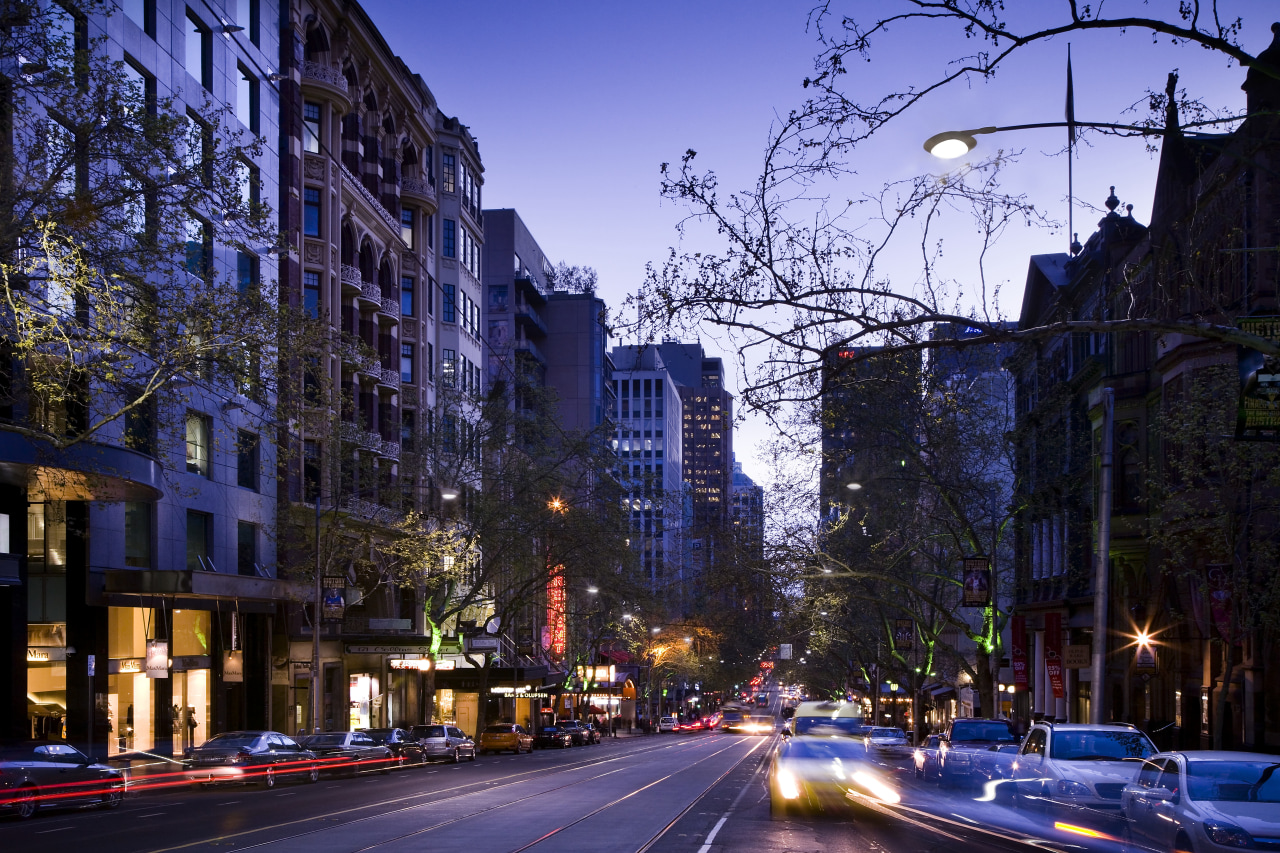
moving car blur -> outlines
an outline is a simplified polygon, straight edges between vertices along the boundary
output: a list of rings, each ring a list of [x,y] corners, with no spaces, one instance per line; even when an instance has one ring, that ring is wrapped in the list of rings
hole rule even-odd
[[[187,750],[185,779],[195,788],[214,783],[255,783],[266,788],[273,788],[280,779],[287,778],[316,782],[319,778],[319,765],[314,754],[286,735],[270,731],[237,731],[218,734],[201,745]]]
[[[847,809],[851,804],[866,803],[895,804],[900,801],[900,796],[889,776],[869,760],[865,746],[854,739],[836,736],[799,735],[781,740],[774,753],[769,771],[769,784],[771,811],[776,818],[793,811],[827,811]]]
[[[40,809],[98,804],[107,808],[114,808],[120,805],[127,790],[127,779],[121,771],[95,762],[79,750],[61,741],[0,741],[0,814],[9,813],[21,819],[30,818]]]

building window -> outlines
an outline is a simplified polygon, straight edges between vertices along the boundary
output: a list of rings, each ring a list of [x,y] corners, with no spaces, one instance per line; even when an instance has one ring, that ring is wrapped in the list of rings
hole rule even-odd
[[[450,348],[442,348],[441,373],[442,383],[446,386],[453,387],[455,383],[456,358],[456,354],[454,350]]]
[[[124,13],[140,27],[145,34],[154,39],[156,35],[156,0],[124,0],[121,4]]]
[[[212,31],[204,25],[189,8],[186,20],[186,68],[189,74],[199,81],[206,90],[212,90]]]
[[[450,193],[456,192],[456,158],[454,154],[450,153],[442,153],[442,170],[443,192]]]
[[[415,279],[409,276],[402,276],[401,281],[401,315],[407,317],[414,317],[414,301]]]
[[[236,114],[241,123],[256,135],[260,133],[259,83],[256,77],[242,65],[237,65],[238,77],[236,93]]]
[[[303,307],[306,314],[313,318],[318,318],[320,311],[320,273],[309,271],[303,271]]]
[[[321,104],[306,101],[303,106],[303,147],[305,152],[318,154],[321,150]]]
[[[259,435],[240,429],[237,434],[237,483],[240,487],[257,491],[259,487]]]
[[[308,187],[303,189],[303,232],[308,236],[320,236],[321,220],[320,189]]]
[[[413,210],[407,208],[402,210],[400,215],[402,240],[409,249],[415,248],[414,236],[415,214]]]
[[[456,258],[456,223],[453,219],[443,219],[442,244],[442,256],[449,258]]]
[[[152,505],[144,502],[126,502],[124,506],[125,512],[124,528],[125,536],[125,563],[126,567],[145,568],[152,568],[151,551],[151,517]]]
[[[191,571],[212,570],[213,565],[209,558],[209,544],[212,524],[209,514],[193,510],[187,510],[187,533],[186,537],[187,569]]]
[[[414,345],[410,343],[402,343],[400,349],[400,367],[401,381],[407,383],[412,383],[414,380],[414,371],[413,367],[414,353]]]
[[[442,321],[446,323],[452,323],[456,322],[456,307],[455,298],[456,290],[455,285],[446,283],[442,285],[443,296],[442,309]]]
[[[185,428],[186,436],[186,461],[187,471],[207,478],[211,477],[211,422],[209,417],[201,413],[189,411],[186,416]]]
[[[244,576],[253,576],[257,575],[258,549],[258,526],[249,522],[237,521],[237,574]]]

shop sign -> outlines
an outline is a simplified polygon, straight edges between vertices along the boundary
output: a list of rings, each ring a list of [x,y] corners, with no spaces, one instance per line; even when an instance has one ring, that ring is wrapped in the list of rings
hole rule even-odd
[[[141,658],[129,658],[125,659],[116,659],[108,661],[108,674],[137,674],[143,672],[145,661]]]
[[[1062,639],[1061,614],[1056,612],[1045,614],[1045,669],[1054,699],[1065,699],[1064,669],[1062,659]]]
[[[27,649],[26,659],[28,663],[46,663],[66,660],[66,650],[62,647],[29,647]]]
[[[243,652],[238,650],[223,651],[222,670],[222,683],[244,683]]]
[[[167,641],[152,640],[147,642],[145,666],[145,670],[147,678],[160,679],[169,678],[169,649]]]
[[[1063,666],[1068,669],[1087,669],[1091,667],[1091,645],[1081,644],[1067,644],[1063,650]]]
[[[963,558],[963,588],[962,607],[987,607],[991,602],[991,594],[990,590],[991,580],[990,560],[984,557]]]

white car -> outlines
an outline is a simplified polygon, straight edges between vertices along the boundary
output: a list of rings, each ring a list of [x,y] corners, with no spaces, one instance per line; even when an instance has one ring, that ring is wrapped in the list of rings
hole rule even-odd
[[[1135,778],[1140,762],[1156,753],[1155,747],[1144,733],[1130,725],[1057,724],[1042,722],[1033,725],[1012,765],[1016,803],[1082,807],[1114,811],[1120,809],[1122,789]]]
[[[1157,754],[1143,762],[1134,780],[1122,790],[1122,807],[1132,841],[1159,851],[1193,850],[1198,852],[1280,848],[1280,756],[1230,751],[1186,751]]]
[[[677,724],[675,717],[669,716],[664,716],[659,719],[658,732],[674,732]]]

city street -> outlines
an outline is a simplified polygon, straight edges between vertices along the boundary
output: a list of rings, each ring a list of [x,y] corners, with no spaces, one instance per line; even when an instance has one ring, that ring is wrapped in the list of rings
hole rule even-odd
[[[850,851],[950,851],[1031,850],[1030,838],[1039,849],[1108,850],[1119,846],[1050,828],[1053,821],[975,799],[981,792],[945,792],[919,782],[902,768],[895,772],[903,802],[891,812],[771,818],[766,779],[768,754],[775,738],[706,733],[619,738],[596,746],[537,751],[530,755],[482,757],[473,763],[430,765],[348,779],[323,778],[318,784],[292,783],[270,790],[230,787],[209,790],[135,793],[118,810],[47,811],[27,822],[7,821],[0,828],[7,850],[82,851],[89,844],[95,853],[264,850],[348,853],[434,849],[494,853],[534,850],[585,851]]]

